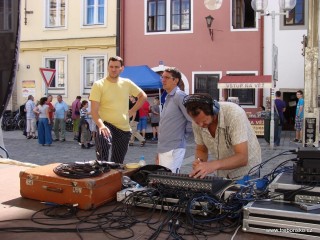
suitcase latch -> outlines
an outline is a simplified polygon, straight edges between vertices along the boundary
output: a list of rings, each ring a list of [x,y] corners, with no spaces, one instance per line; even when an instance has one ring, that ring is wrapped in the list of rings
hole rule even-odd
[[[79,183],[75,182],[71,182],[73,189],[73,193],[78,194],[82,193],[82,188],[76,185]]]
[[[28,175],[26,178],[26,185],[30,185],[29,186],[33,185],[33,176],[32,175]]]

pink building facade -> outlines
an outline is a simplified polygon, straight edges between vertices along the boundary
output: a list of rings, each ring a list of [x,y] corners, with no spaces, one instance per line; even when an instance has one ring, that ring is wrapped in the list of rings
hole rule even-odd
[[[251,0],[224,0],[220,8],[216,10],[208,10],[202,0],[123,0],[121,3],[120,54],[124,59],[126,65],[130,66],[137,65],[147,65],[155,71],[160,72],[167,66],[177,67],[183,74],[184,89],[187,93],[204,92],[210,93],[214,98],[227,100],[229,96],[238,97],[241,105],[248,111],[256,111],[262,103],[264,97],[262,89],[219,89],[218,84],[223,76],[262,75],[263,71],[263,21],[257,18],[250,5]],[[213,34],[211,39],[205,17],[210,15],[214,18],[211,28]]]

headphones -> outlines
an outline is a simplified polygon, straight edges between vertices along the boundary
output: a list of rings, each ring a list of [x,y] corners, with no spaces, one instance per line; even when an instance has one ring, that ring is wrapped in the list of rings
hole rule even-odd
[[[183,100],[183,104],[186,108],[189,103],[201,103],[210,105],[212,110],[211,113],[213,115],[218,115],[218,114],[220,110],[220,104],[215,100],[208,94],[191,94],[186,96],[185,96]]]

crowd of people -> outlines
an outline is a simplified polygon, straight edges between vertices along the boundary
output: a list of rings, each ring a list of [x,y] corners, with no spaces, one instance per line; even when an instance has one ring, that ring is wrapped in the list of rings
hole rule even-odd
[[[146,93],[130,79],[120,77],[124,64],[120,57],[111,57],[108,61],[107,69],[108,73],[106,77],[97,81],[93,85],[88,99],[83,100],[78,95],[71,106],[73,125],[73,136],[83,150],[95,146],[97,160],[103,160],[123,163],[129,147],[134,146],[136,137],[143,148],[146,143],[146,131],[148,123],[151,123],[152,133],[151,143],[157,143],[157,151],[155,155],[155,163],[163,166],[174,172],[179,173],[185,155],[187,135],[193,131],[195,143],[195,159],[190,177],[202,178],[211,173],[224,177],[235,179],[241,178],[253,167],[261,162],[261,150],[256,136],[244,110],[237,104],[230,102],[218,102],[209,95],[200,93],[188,95],[178,87],[181,80],[181,72],[176,68],[167,68],[163,71],[161,79],[166,96],[163,106],[157,96],[152,99],[152,104],[148,103]],[[30,95],[25,107],[27,121],[26,128],[26,139],[38,139],[38,143],[44,146],[49,146],[56,141],[65,142],[66,121],[69,108],[60,95],[57,96],[57,102],[52,105],[52,96],[42,97],[38,103],[34,104],[34,97]],[[285,120],[283,113],[286,109],[286,104],[281,98],[281,91],[276,91],[275,110],[280,120],[276,130],[275,146],[280,144],[281,130]],[[298,91],[297,96],[299,100],[297,107],[296,120],[295,126],[297,131],[295,142],[300,142],[303,120],[303,104],[302,91]],[[210,160],[209,153],[213,156]]]

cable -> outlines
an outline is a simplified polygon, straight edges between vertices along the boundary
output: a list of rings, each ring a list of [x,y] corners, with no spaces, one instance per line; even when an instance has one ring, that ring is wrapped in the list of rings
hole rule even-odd
[[[4,151],[7,157],[5,157],[9,159],[10,158],[9,155],[8,151],[4,148],[5,147],[0,146],[0,149]],[[1,157],[3,158],[1,155],[0,156]]]

